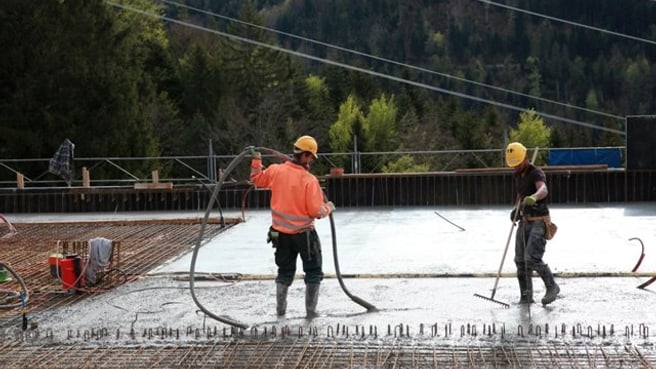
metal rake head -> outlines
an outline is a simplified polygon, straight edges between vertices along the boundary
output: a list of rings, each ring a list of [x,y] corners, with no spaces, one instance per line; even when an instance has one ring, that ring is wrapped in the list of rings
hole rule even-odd
[[[474,296],[489,301],[499,304],[507,308],[511,307],[510,306],[509,304],[496,300],[492,298],[480,295],[475,293]]]

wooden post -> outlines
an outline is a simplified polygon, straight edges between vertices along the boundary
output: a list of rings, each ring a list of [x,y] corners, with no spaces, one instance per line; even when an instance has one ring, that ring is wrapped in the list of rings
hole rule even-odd
[[[173,182],[159,182],[159,172],[155,169],[152,173],[152,183],[135,183],[134,188],[137,189],[173,189]]]
[[[17,178],[17,187],[18,189],[23,190],[25,186],[24,182],[24,178],[23,174],[19,173],[18,172],[16,176]]]
[[[83,187],[90,187],[90,175],[88,170],[86,167],[82,167],[82,177]]]

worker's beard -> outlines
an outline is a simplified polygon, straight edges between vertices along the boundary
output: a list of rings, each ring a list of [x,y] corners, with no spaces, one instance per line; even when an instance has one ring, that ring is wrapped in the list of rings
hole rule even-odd
[[[306,161],[302,162],[299,158],[294,158],[293,161],[296,164],[301,166],[307,170],[308,171],[310,171],[310,162]]]

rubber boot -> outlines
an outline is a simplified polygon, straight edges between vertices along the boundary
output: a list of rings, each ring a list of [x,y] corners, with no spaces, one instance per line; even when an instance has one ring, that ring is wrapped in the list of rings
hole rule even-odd
[[[530,272],[529,276],[523,275],[518,275],[517,277],[519,282],[520,290],[520,297],[519,304],[527,304],[534,303],[533,294],[532,277]]]
[[[306,310],[306,318],[311,319],[317,316],[316,308],[318,301],[319,292],[319,288],[320,284],[306,284],[305,300]]]
[[[285,315],[286,311],[287,303],[287,298],[288,286],[284,284],[280,283],[276,283],[276,312],[278,316]]]
[[[559,286],[555,282],[553,275],[549,267],[545,265],[545,267],[539,273],[545,285],[546,291],[544,296],[541,301],[543,305],[547,305],[555,301],[560,290]]]

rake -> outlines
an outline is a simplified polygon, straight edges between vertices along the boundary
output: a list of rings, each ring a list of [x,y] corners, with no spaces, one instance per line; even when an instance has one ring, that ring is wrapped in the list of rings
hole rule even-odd
[[[498,285],[504,263],[509,245],[519,212],[520,199],[518,198],[517,202],[514,208],[515,209],[511,227],[504,250],[500,265],[499,266],[494,285],[490,297],[485,296],[475,293],[474,292],[474,296],[496,303],[508,308],[511,306],[504,302],[494,299]]]

